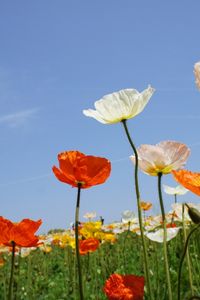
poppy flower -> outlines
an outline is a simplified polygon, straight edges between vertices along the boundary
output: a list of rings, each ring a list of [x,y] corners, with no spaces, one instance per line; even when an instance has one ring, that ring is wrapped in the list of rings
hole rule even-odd
[[[140,204],[140,206],[143,211],[147,211],[151,209],[152,207],[152,203],[151,202],[147,202],[141,201]]]
[[[108,298],[110,300],[142,300],[144,296],[144,276],[128,275],[112,274],[107,280],[103,288],[103,290]]]
[[[83,110],[83,114],[89,117],[91,117],[104,124],[112,124],[120,122],[134,117],[140,113],[144,108],[147,104],[149,100],[154,92],[154,90],[151,86],[147,86],[149,87],[141,93],[134,89],[124,89],[114,93],[106,95],[101,99],[95,102],[94,106],[96,110],[91,109]]]
[[[160,173],[165,174],[169,174],[172,170],[176,170],[180,168],[185,164],[188,157],[190,153],[190,149],[184,144],[174,141],[164,141],[154,145],[142,145],[137,149],[138,157],[138,163],[141,170],[145,173],[152,176],[156,176]],[[135,156],[131,156],[130,158],[135,164]]]
[[[89,220],[89,221],[94,218],[96,217],[96,212],[89,212],[85,213],[83,217]]]
[[[52,169],[57,179],[74,187],[78,187],[81,183],[81,188],[88,188],[92,186],[104,183],[109,176],[111,171],[111,164],[108,160],[104,158],[86,155],[78,151],[68,151],[58,154],[59,168],[54,165]]]
[[[90,252],[93,252],[98,249],[98,248],[100,244],[98,239],[92,238],[87,238],[89,239],[81,240],[79,242],[79,253],[82,255],[84,255]]]
[[[126,210],[122,212],[122,223],[127,223],[135,221],[135,216],[134,212],[129,210]]]
[[[20,222],[18,223],[14,223],[9,220],[2,217],[0,217],[0,233],[1,231],[0,240],[0,244],[7,246],[12,246],[13,242],[14,242],[16,246],[23,247],[33,247],[37,246],[39,241],[38,237],[34,235],[37,230],[42,223],[42,221],[41,220],[35,221],[28,219],[24,219]]]
[[[175,179],[178,183],[182,185],[189,190],[199,196],[200,196],[200,173],[197,173],[186,170],[181,170],[177,171],[173,171],[172,173]]]
[[[183,195],[187,193],[188,191],[189,190],[180,185],[175,186],[177,187],[172,187],[167,185],[163,185],[164,190],[166,194],[173,195]]]
[[[151,240],[159,243],[163,243],[164,241],[164,229],[159,229],[154,232],[150,232],[145,234],[147,238],[149,238]],[[167,231],[167,237],[166,241],[169,241],[175,237],[178,233],[180,229],[180,227],[167,226],[166,233]]]
[[[196,62],[198,63],[195,63],[194,68],[194,72],[196,85],[199,90],[200,90],[200,62]]]

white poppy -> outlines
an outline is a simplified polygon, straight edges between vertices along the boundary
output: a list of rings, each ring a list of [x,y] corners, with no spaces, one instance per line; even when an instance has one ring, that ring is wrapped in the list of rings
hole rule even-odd
[[[141,93],[134,89],[124,89],[114,93],[106,95],[101,99],[95,102],[94,106],[96,110],[91,109],[83,110],[83,114],[89,117],[91,117],[104,124],[112,124],[120,122],[134,117],[140,113],[144,108],[147,104],[149,100],[154,92],[154,90],[151,86],[147,86],[149,87]]]
[[[164,229],[160,229],[154,232],[150,232],[145,234],[147,238],[148,238],[153,241],[160,243],[163,243],[164,239]],[[166,230],[167,234],[167,238],[166,241],[168,241],[172,239],[177,235],[180,228],[181,227],[176,227],[174,228],[167,228]]]
[[[187,193],[188,191],[189,190],[183,187],[184,186],[179,185],[175,187],[171,187],[167,185],[163,185],[164,191],[166,194],[175,195],[183,195]]]
[[[134,212],[133,212],[129,210],[125,210],[122,214],[122,223],[127,223],[135,221],[135,217]]]
[[[86,215],[85,213],[83,217],[90,220],[96,217],[96,212],[87,212]]]

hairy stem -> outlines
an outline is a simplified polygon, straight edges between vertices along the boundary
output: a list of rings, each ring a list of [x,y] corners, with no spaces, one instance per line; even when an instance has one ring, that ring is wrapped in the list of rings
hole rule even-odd
[[[79,240],[78,236],[79,236],[78,230],[79,222],[79,215],[80,201],[81,183],[79,183],[78,186],[77,201],[76,205],[75,218],[75,239],[76,251],[76,255],[78,271],[79,289],[80,300],[84,300],[83,293],[82,276],[81,265],[79,249]]]
[[[127,125],[126,120],[122,120],[122,123],[124,127],[126,135],[134,153],[135,157],[135,169],[134,173],[135,183],[135,187],[137,202],[138,214],[139,224],[141,235],[143,249],[144,263],[144,268],[146,279],[149,298],[151,300],[153,299],[151,291],[150,279],[149,268],[148,257],[147,252],[147,248],[144,235],[143,226],[142,215],[140,203],[140,195],[138,179],[138,156],[136,148],[130,136]]]

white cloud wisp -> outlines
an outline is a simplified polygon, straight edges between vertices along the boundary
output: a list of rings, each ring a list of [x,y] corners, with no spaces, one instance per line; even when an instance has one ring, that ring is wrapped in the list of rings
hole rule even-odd
[[[0,124],[5,124],[9,126],[10,127],[17,127],[24,124],[34,115],[38,112],[38,108],[32,108],[34,109],[24,110],[12,114],[8,114],[3,116],[0,116]]]

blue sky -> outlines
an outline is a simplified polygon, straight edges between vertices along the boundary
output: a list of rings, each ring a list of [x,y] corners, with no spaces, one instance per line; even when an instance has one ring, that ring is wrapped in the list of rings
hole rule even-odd
[[[127,209],[136,211],[136,202],[133,184],[133,166],[129,159],[132,152],[124,133],[121,124],[105,125],[83,115],[81,110],[93,107],[94,102],[106,94],[125,88],[135,88],[141,91],[151,84],[156,90],[144,111],[133,119],[129,120],[128,125],[136,146],[143,144],[154,144],[164,140],[175,140],[187,144],[191,149],[191,155],[186,166],[190,170],[200,172],[199,154],[200,146],[199,126],[200,116],[200,94],[195,85],[193,70],[194,63],[200,60],[199,18],[200,4],[198,0],[141,1],[129,0],[122,1],[110,0],[95,1],[91,0],[79,1],[60,0],[20,1],[0,1],[0,38],[1,42],[0,53],[0,125],[1,159],[0,181],[1,215],[16,222],[24,218],[43,219],[41,230],[45,232],[51,228],[64,228],[74,220],[76,189],[57,181],[51,171],[52,165],[57,165],[57,153],[67,150],[78,150],[84,153],[109,158],[112,163],[112,173],[107,183],[82,191],[80,216],[89,211],[96,211],[98,216],[102,215],[106,222],[120,220],[122,211]],[[159,213],[159,209],[155,178],[140,173],[141,195],[143,200],[153,202],[154,206],[152,213]],[[179,201],[198,202],[198,196],[187,193]],[[163,178],[163,183],[175,186],[175,181],[168,175]],[[164,195],[166,211],[174,200],[170,196]]]

